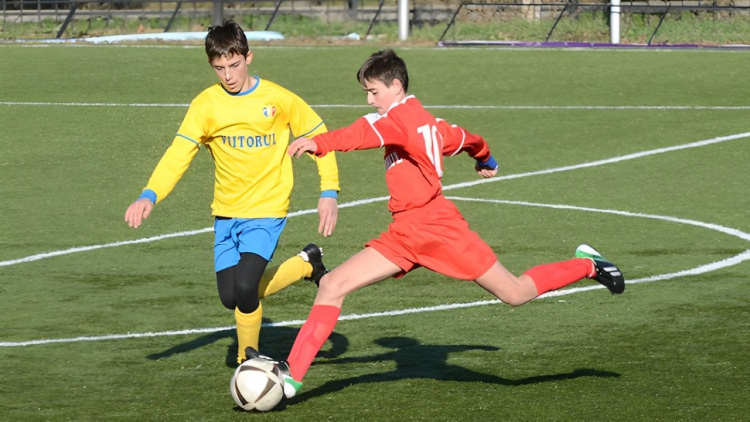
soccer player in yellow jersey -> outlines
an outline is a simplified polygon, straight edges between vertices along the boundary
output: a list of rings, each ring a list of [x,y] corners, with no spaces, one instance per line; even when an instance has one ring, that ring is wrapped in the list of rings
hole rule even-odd
[[[160,160],[141,195],[125,212],[125,221],[135,229],[149,216],[156,204],[165,199],[184,173],[201,146],[207,149],[215,162],[215,183],[212,213],[215,217],[215,266],[218,290],[222,304],[235,312],[238,343],[238,364],[246,359],[245,350],[249,346],[257,350],[262,317],[261,299],[303,278],[318,282],[327,271],[322,261],[320,247],[310,243],[298,254],[274,268],[267,268],[286,223],[293,180],[291,157],[287,153],[290,135],[311,137],[327,130],[321,118],[298,96],[277,84],[250,74],[248,68],[253,58],[243,29],[231,20],[209,29],[205,42],[207,59],[221,82],[204,90],[193,100],[171,145]],[[339,190],[338,171],[335,157],[330,154],[316,159],[322,192],[318,205],[320,220],[318,231],[325,236],[330,236],[335,228],[338,213],[337,196]]]

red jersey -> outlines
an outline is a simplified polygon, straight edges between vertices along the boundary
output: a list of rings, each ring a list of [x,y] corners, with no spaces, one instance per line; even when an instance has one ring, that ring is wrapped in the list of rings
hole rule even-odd
[[[378,148],[385,148],[384,154],[387,186],[390,196],[388,207],[392,213],[422,207],[442,193],[441,181],[443,164],[443,156],[451,156],[464,151],[479,161],[486,161],[491,156],[487,143],[482,137],[437,118],[427,111],[414,96],[410,95],[391,106],[385,114],[372,113],[364,116],[347,127],[314,136],[317,147],[316,156],[323,156],[332,151],[347,151]]]

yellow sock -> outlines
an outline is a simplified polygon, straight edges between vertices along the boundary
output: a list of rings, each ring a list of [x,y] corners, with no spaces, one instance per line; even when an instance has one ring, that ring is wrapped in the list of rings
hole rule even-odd
[[[293,256],[278,266],[266,269],[262,275],[259,287],[259,300],[277,292],[299,280],[305,277],[310,277],[312,274],[312,265],[299,256]]]
[[[259,303],[259,307],[252,313],[241,313],[239,309],[235,308],[236,329],[238,342],[238,363],[242,363],[246,358],[245,350],[248,346],[252,347],[257,351],[259,347],[259,337],[262,320],[262,304]]]

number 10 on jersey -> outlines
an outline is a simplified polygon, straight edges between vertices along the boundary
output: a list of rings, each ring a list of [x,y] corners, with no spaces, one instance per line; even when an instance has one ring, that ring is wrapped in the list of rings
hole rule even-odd
[[[443,173],[442,168],[442,137],[438,132],[436,126],[424,125],[417,128],[418,133],[422,134],[425,144],[425,149],[428,157],[435,168],[439,178]]]

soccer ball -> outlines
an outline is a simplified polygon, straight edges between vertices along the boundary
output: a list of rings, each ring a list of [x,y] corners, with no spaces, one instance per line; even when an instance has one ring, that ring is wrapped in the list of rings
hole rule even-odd
[[[283,390],[283,379],[280,370],[274,362],[265,359],[256,358],[247,360],[238,366],[233,375],[230,382],[230,392],[236,404],[245,410],[267,411],[273,409],[281,400],[284,395]]]

